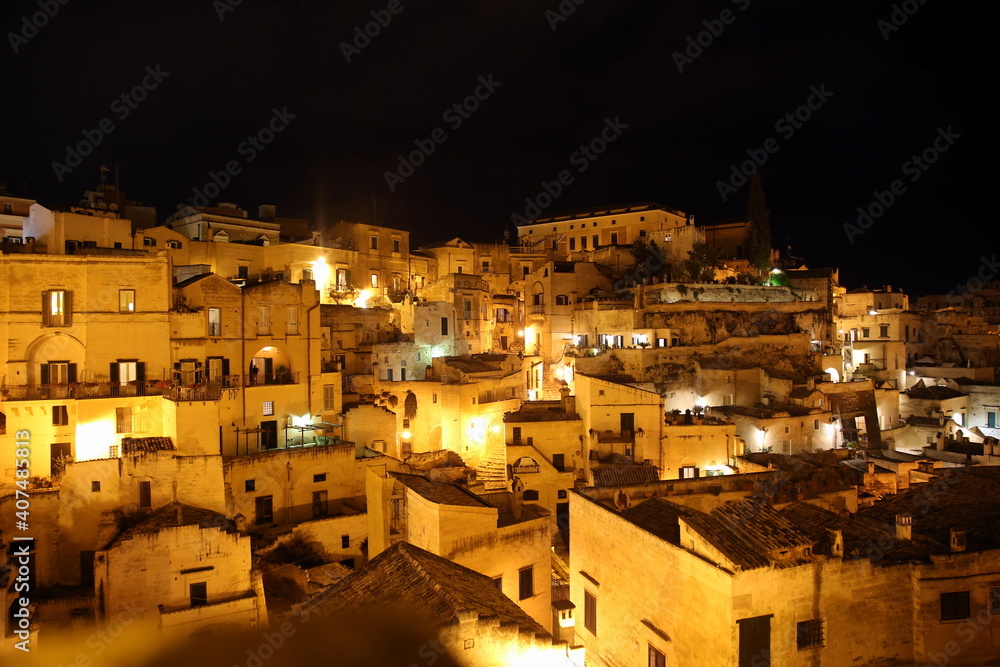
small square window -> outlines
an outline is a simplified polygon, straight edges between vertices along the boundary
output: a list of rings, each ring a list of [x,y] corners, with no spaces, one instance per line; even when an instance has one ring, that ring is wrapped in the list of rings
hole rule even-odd
[[[824,638],[824,631],[822,619],[813,619],[797,623],[796,633],[797,645],[798,649],[803,649],[813,647],[823,646]]]
[[[101,491],[101,482],[99,481],[92,481],[91,486],[91,490],[96,493]]]
[[[245,481],[244,485],[245,487],[245,492],[252,492],[256,490],[255,479],[249,479]]]
[[[345,534],[341,536],[341,548],[346,549],[350,548],[350,536]]]
[[[563,489],[564,490],[558,490],[557,493],[557,498],[561,500],[567,498],[567,490]]]
[[[262,405],[262,416],[274,416],[274,401],[264,401]]]
[[[941,621],[960,620],[971,618],[970,609],[970,593],[967,591],[943,593],[940,596]]]
[[[313,475],[313,479],[314,483],[322,482],[326,482],[327,477],[326,473],[322,473],[320,474],[315,474]]]

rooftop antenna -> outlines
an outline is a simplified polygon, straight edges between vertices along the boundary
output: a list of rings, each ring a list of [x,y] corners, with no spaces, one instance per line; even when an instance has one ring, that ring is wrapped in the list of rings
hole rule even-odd
[[[100,167],[100,189],[102,193],[105,191],[105,181],[106,175],[110,170],[108,166],[103,163]]]

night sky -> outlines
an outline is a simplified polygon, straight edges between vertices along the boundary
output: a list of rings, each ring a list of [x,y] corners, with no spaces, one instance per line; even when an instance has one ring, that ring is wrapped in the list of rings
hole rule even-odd
[[[573,178],[541,213],[647,200],[694,214],[701,224],[744,215],[748,187],[720,196],[720,185],[749,154],[767,155],[761,170],[776,246],[788,244],[813,267],[838,265],[847,286],[894,284],[913,293],[948,292],[977,272],[1000,238],[988,205],[999,174],[992,154],[997,133],[985,101],[995,83],[995,58],[987,54],[990,20],[968,1],[918,0],[897,3],[878,1],[829,3],[734,0],[683,3],[643,0],[484,1],[386,0],[319,2],[256,0],[177,1],[7,0],[0,11],[0,79],[4,83],[0,175],[11,191],[52,204],[71,204],[100,180],[99,165],[119,162],[121,188],[168,215],[233,161],[235,174],[215,198],[255,210],[259,203],[276,203],[280,216],[309,218],[319,225],[343,219],[369,221],[413,231],[415,244],[460,236],[471,241],[494,241],[561,170]],[[851,243],[843,226],[876,201],[874,191],[890,191],[894,180],[901,195]],[[412,174],[388,184],[385,172],[400,174],[399,155],[415,152],[418,139],[435,149]],[[71,170],[66,151],[90,136],[101,142]],[[610,144],[592,159],[577,151],[609,127]],[[944,135],[934,165],[906,164]],[[51,3],[44,27],[26,29],[23,20]],[[782,120],[811,99],[805,122]],[[474,112],[452,108],[479,90]],[[277,134],[246,142],[274,119]],[[121,97],[146,82],[139,102]],[[366,24],[375,37],[354,41]]]

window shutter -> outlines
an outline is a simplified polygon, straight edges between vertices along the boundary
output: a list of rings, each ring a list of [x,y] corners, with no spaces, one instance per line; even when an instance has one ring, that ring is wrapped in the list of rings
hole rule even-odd
[[[45,385],[49,385],[49,365],[46,363],[42,363],[40,366],[40,384]]]
[[[118,384],[120,381],[120,377],[119,366],[117,362],[111,362],[110,365],[109,376],[112,384]]]
[[[72,326],[73,306],[73,293],[70,291],[66,291],[64,298],[64,326]]]
[[[68,363],[68,382],[73,383],[77,382],[77,363]]]
[[[48,291],[42,291],[42,298],[41,312],[42,318],[42,326],[45,327],[50,326],[50,316],[49,293]]]
[[[136,362],[136,379],[139,381],[145,381],[146,377],[145,370],[145,362]]]

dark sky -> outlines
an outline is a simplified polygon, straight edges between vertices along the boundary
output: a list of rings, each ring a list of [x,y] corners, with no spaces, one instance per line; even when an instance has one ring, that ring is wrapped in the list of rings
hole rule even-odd
[[[772,137],[778,148],[760,168],[777,245],[787,242],[813,266],[838,266],[847,286],[894,284],[915,293],[950,290],[977,272],[1000,236],[985,206],[998,178],[994,155],[996,125],[985,110],[996,79],[995,59],[987,55],[989,19],[970,0],[897,3],[897,17],[915,12],[896,30],[892,1],[826,3],[754,0],[697,2],[562,0],[574,13],[557,22],[558,0],[398,0],[401,9],[348,63],[343,49],[388,1],[203,0],[185,1],[7,0],[0,11],[0,79],[4,86],[0,174],[13,192],[67,205],[98,182],[100,164],[121,162],[121,184],[131,197],[155,204],[165,216],[210,181],[208,174],[235,160],[241,170],[215,199],[245,206],[276,203],[280,215],[330,222],[346,218],[410,229],[417,243],[462,236],[468,240],[494,240],[558,172],[569,169],[574,179],[543,213],[647,199],[694,214],[701,223],[745,214],[747,186],[722,199],[718,183]],[[851,243],[843,228],[897,180],[904,189],[885,213]],[[391,190],[384,174],[437,130],[442,141],[415,172]],[[572,154],[599,135],[610,117],[627,126],[593,162]],[[60,182],[52,162],[67,163],[66,146],[85,141],[86,132],[102,141]],[[476,90],[480,76],[500,83],[466,119],[444,113]],[[295,115],[262,151],[241,143],[271,122],[275,108]],[[933,145],[939,130],[951,127],[953,143],[925,170],[904,163]],[[807,102],[814,87],[833,93],[798,127],[776,123]],[[35,35],[22,23],[48,1],[59,9]],[[144,81],[155,85],[132,110],[116,99]],[[700,35],[705,48],[679,70],[675,55]],[[147,75],[147,66],[169,74],[157,83]],[[94,134],[105,117],[114,131]]]

